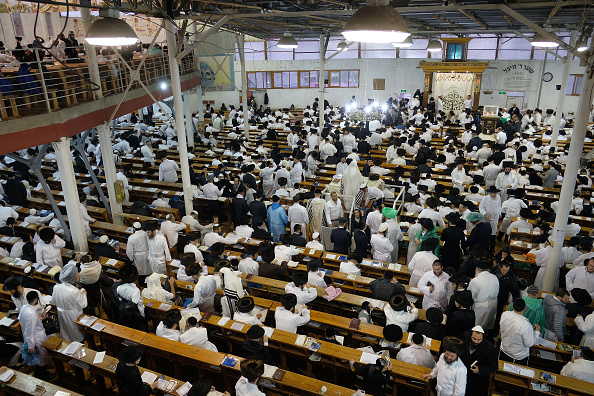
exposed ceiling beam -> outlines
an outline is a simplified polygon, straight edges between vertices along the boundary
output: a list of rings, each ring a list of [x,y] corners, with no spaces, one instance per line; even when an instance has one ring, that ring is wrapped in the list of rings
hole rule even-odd
[[[545,26],[547,26],[551,20],[556,14],[559,11],[563,4],[560,1],[551,11],[548,17],[546,22],[542,25]]]
[[[581,52],[576,51],[560,39],[554,34],[550,33],[518,12],[503,4],[497,4],[498,8],[504,12],[533,30],[537,33],[539,33],[545,37],[557,43],[564,48],[570,53],[584,61],[587,59]]]
[[[554,56],[554,57],[559,59],[563,59],[563,57],[557,54],[549,49],[545,48],[541,48],[546,52]],[[529,41],[531,40],[531,37],[529,37],[516,30],[513,32]]]
[[[413,13],[427,13],[465,11],[495,10],[500,9],[501,4],[492,4],[486,3],[486,4],[435,6],[421,6],[397,7],[396,9],[400,14]],[[340,10],[299,11],[282,11],[273,13],[241,14],[234,15],[234,18],[242,18],[246,17],[261,18],[274,18],[279,17],[288,18],[318,15],[350,16],[357,10],[353,9],[346,9]],[[561,6],[591,6],[591,0],[572,0],[559,2],[549,1],[522,3],[520,5],[511,3],[505,7],[512,9],[519,9],[523,11],[542,8],[555,7],[561,3]],[[188,18],[189,19],[216,19],[220,16],[209,14],[180,16],[178,19]],[[48,2],[48,0],[41,0],[41,2]]]
[[[457,23],[444,18],[442,18],[434,14],[433,13],[432,17],[439,21],[451,24],[460,28],[464,28],[465,27]]]
[[[481,21],[475,16],[470,12],[463,9],[459,9],[460,12],[476,23],[485,29],[489,29],[489,27]]]
[[[230,16],[225,16],[225,17],[216,22],[213,26],[206,31],[202,33],[195,39],[196,41],[186,49],[176,56],[179,62],[182,58],[192,51],[198,45],[211,35],[218,31],[230,18]],[[183,21],[187,23],[187,20]]]

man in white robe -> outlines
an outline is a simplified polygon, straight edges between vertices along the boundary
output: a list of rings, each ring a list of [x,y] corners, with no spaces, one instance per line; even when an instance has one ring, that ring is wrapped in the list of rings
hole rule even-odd
[[[151,267],[149,263],[148,254],[148,238],[146,232],[141,229],[141,223],[135,222],[133,226],[135,233],[128,237],[126,251],[127,256],[136,267],[140,276],[146,276],[152,273]]]
[[[350,161],[350,162],[347,168],[344,172],[341,181],[341,192],[344,203],[344,208],[349,212],[354,198],[358,193],[360,191],[360,187],[364,180],[359,169],[357,161]]]
[[[197,318],[191,315],[186,321],[186,330],[180,335],[179,341],[185,344],[196,346],[200,348],[206,349],[211,351],[218,352],[217,347],[208,340],[208,333],[206,328],[200,327]]]
[[[370,244],[372,248],[373,258],[375,260],[386,262],[390,262],[391,258],[391,253],[394,248],[390,242],[387,237],[388,231],[388,224],[382,223],[379,228],[378,233],[371,236]]]
[[[144,227],[148,240],[148,258],[152,272],[154,273],[167,274],[166,269],[166,263],[171,261],[171,257],[167,241],[164,235],[157,233],[157,226],[156,222],[147,222]]]
[[[87,307],[87,297],[85,289],[78,289],[73,283],[78,282],[79,278],[78,269],[74,263],[68,263],[61,271],[59,276],[60,282],[54,286],[52,297],[52,303],[56,305],[58,313],[58,317],[60,325],[60,333],[63,339],[71,342],[75,341],[80,342],[84,342],[84,334],[80,331],[79,327],[75,322],[78,318],[83,313],[83,309]]]
[[[421,250],[415,253],[408,265],[409,271],[411,275],[409,285],[413,287],[417,287],[422,276],[427,272],[432,270],[434,262],[440,260],[433,252],[440,242],[435,238],[429,238],[421,244]]]
[[[179,165],[174,161],[168,159],[166,155],[162,161],[159,167],[159,181],[172,182],[178,182],[178,177],[177,172],[179,169]]]
[[[504,165],[504,171],[499,173],[497,177],[495,185],[500,191],[501,200],[503,201],[507,200],[508,196],[508,189],[516,190],[518,184],[518,180],[516,175],[511,172],[511,168],[510,164],[506,163]]]
[[[491,261],[475,260],[477,267],[477,276],[472,279],[469,283],[468,289],[472,292],[474,303],[473,309],[475,313],[475,325],[479,325],[485,329],[493,329],[495,325],[497,306],[497,299],[499,291],[499,281],[496,275],[488,271],[492,268]]]
[[[300,224],[302,229],[301,235],[306,239],[306,225],[309,224],[309,217],[306,209],[301,203],[300,193],[293,197],[293,205],[290,206],[288,210],[288,217],[290,224],[290,229],[293,230],[296,224]]]
[[[420,333],[414,333],[412,337],[410,346],[402,349],[397,353],[396,359],[405,362],[427,367],[433,369],[436,364],[435,360],[428,349],[424,348],[423,345],[425,341],[425,337]]]
[[[488,193],[481,201],[479,208],[479,212],[484,215],[486,221],[490,222],[491,228],[491,246],[495,246],[495,240],[497,232],[498,227],[499,219],[501,215],[501,198],[498,194],[499,190],[495,186],[491,186],[486,192]]]
[[[450,298],[453,294],[452,284],[449,280],[449,275],[443,271],[443,265],[440,260],[433,263],[433,270],[425,273],[420,279],[417,286],[424,295],[422,305],[422,309],[426,310],[432,307],[445,311],[448,305]]]
[[[396,219],[397,211],[391,208],[384,208],[382,213],[386,220],[385,224],[388,226],[388,230],[387,237],[393,248],[390,254],[390,258],[388,261],[391,263],[398,263],[399,242],[403,240],[404,236]]]
[[[18,319],[20,323],[23,340],[27,345],[29,353],[34,353],[37,349],[40,362],[35,368],[35,376],[42,379],[49,379],[50,375],[46,370],[45,366],[52,363],[46,349],[41,345],[46,341],[48,337],[45,332],[41,318],[37,311],[36,305],[38,304],[39,296],[35,291],[30,291],[26,297],[28,304],[22,307],[19,314]]]
[[[294,158],[293,161],[293,166],[290,172],[290,188],[294,188],[295,184],[300,184],[303,178],[303,168],[301,162],[298,158]]]

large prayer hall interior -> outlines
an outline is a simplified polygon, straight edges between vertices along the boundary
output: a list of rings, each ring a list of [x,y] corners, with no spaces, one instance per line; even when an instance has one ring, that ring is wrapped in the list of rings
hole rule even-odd
[[[590,0],[47,0],[29,1],[5,0],[0,6],[0,395],[349,396],[594,395],[594,3]]]

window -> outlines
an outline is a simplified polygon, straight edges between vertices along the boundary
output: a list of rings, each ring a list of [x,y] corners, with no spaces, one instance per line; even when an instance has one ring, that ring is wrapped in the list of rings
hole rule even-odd
[[[302,88],[318,88],[320,81],[318,69],[309,71],[260,71],[247,73],[247,79],[248,89],[279,89]],[[359,84],[359,70],[326,70],[324,80],[329,80],[325,87],[338,88],[358,88]]]
[[[571,74],[569,77],[567,85],[566,95],[578,96],[581,94],[582,88],[584,81],[584,75],[582,74]]]

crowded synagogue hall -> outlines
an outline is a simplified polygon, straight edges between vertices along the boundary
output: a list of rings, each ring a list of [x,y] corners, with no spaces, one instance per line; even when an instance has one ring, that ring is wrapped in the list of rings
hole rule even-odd
[[[0,6],[0,395],[347,396],[435,396],[594,395],[594,3],[590,0],[453,1],[449,0],[194,0],[190,1],[6,0]]]

